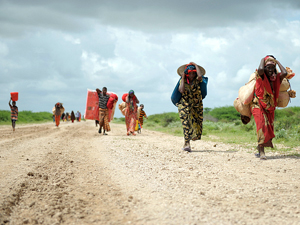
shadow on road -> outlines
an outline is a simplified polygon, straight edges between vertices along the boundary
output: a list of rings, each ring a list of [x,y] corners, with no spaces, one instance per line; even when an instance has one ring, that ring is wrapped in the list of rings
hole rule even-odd
[[[223,151],[207,150],[192,150],[191,153],[196,152],[208,152],[223,153],[234,153],[238,151],[236,150],[228,150],[226,151],[227,150]]]
[[[297,155],[280,155],[278,156],[267,156],[268,161],[269,160],[280,159],[290,158],[288,159],[298,159],[299,161],[300,157],[300,154],[299,156]]]

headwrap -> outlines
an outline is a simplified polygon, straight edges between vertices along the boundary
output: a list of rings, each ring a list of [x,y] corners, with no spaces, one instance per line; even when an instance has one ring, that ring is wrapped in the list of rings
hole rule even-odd
[[[196,67],[192,64],[187,64],[185,69],[184,72],[185,76],[186,74],[186,78],[189,78],[189,73],[193,72],[197,72]],[[189,79],[187,79],[188,84],[189,83]]]
[[[270,64],[274,65],[276,67],[277,62],[276,59],[270,56],[266,56],[264,59],[265,65],[266,66]],[[271,77],[270,75],[270,79],[271,81],[275,81],[276,79],[276,75],[275,71]]]
[[[133,111],[134,109],[134,101],[133,103],[134,99],[135,96],[134,95],[132,99],[130,99],[129,106],[130,110]],[[128,95],[128,99],[130,94],[134,94],[134,91],[132,90],[130,90]]]
[[[269,64],[272,64],[276,66],[277,62],[276,59],[270,56],[267,56],[264,58],[265,66]]]

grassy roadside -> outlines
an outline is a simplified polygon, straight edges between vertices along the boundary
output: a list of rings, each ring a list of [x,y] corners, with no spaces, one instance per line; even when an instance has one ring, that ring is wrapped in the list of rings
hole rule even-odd
[[[52,113],[46,112],[38,112],[24,111],[20,111],[18,115],[18,119],[17,123],[19,124],[23,124],[38,123],[51,122],[52,120]],[[11,112],[6,110],[0,110],[0,125],[11,125],[11,120],[10,118]]]
[[[204,111],[203,134],[202,139],[205,140],[220,142],[232,144],[239,144],[244,146],[246,148],[253,149],[257,146],[256,126],[253,117],[251,118],[251,122],[246,125],[242,124],[238,114],[233,107],[229,106],[230,107],[222,107],[213,109],[205,108]],[[268,148],[265,150],[278,152],[278,153],[300,157],[300,107],[289,107],[291,108],[280,109],[276,110],[275,117],[275,133],[276,137],[273,139],[274,149]],[[178,113],[167,113],[152,115],[150,115],[148,120],[144,119],[144,124],[143,128],[162,132],[183,137],[182,128]],[[114,123],[125,123],[125,117],[114,119]]]

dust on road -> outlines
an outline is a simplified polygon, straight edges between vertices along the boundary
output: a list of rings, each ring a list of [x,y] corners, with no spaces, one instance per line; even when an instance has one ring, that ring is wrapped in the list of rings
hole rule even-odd
[[[192,142],[192,153],[180,150],[184,139],[157,132],[144,130],[136,136],[126,136],[125,125],[111,124],[112,131],[106,136],[98,134],[93,121],[86,122],[62,123],[58,129],[51,123],[35,125],[18,126],[14,134],[9,126],[0,126],[0,224],[7,224],[300,224],[300,170],[299,157],[283,156],[273,153],[268,153],[268,161],[262,161],[253,157],[254,148],[246,150],[243,146],[201,141]]]

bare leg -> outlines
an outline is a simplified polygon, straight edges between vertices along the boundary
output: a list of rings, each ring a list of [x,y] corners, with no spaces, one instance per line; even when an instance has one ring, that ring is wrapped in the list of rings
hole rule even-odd
[[[185,141],[183,146],[183,150],[190,152],[191,151],[190,142],[191,141]]]
[[[264,148],[264,147],[260,145],[256,148],[258,148],[259,154],[261,160],[266,160],[267,159],[265,155]]]
[[[12,121],[12,126],[14,132],[15,130],[15,121]]]

